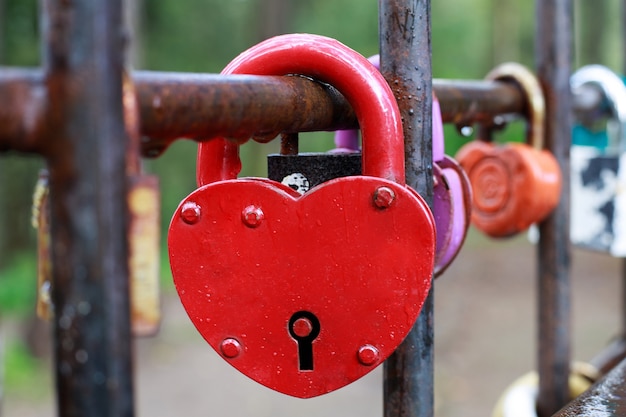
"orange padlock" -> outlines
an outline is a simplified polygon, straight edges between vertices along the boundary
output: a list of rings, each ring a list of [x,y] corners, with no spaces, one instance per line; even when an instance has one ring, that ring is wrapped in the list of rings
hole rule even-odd
[[[497,67],[488,74],[486,79],[513,82],[521,89],[526,97],[528,122],[527,129],[527,143],[508,143],[500,146],[487,142],[485,136],[463,146],[456,155],[457,159],[466,172],[473,187],[473,198],[472,223],[480,230],[492,237],[508,237],[525,230],[533,224],[542,220],[558,205],[561,189],[561,173],[558,163],[553,155],[543,148],[544,135],[545,102],[541,87],[535,76],[525,67],[516,63],[506,63]]]

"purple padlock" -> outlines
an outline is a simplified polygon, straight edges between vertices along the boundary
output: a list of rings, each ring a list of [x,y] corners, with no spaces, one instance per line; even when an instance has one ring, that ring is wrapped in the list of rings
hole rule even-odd
[[[433,94],[432,115],[432,142],[434,186],[433,191],[433,212],[435,219],[437,231],[437,241],[434,274],[435,278],[442,274],[455,258],[463,245],[471,219],[471,202],[472,194],[471,185],[467,176],[456,160],[444,154],[444,134],[440,106],[437,99]]]
[[[467,176],[456,160],[444,153],[444,138],[443,125],[440,107],[437,99],[433,94],[432,115],[432,142],[434,186],[433,211],[437,232],[434,276],[437,277],[442,274],[455,258],[464,242],[470,222],[471,214],[471,185]],[[359,150],[358,130],[340,130],[335,133],[335,152],[355,152]],[[367,59],[379,69],[380,65],[379,55],[375,55]]]

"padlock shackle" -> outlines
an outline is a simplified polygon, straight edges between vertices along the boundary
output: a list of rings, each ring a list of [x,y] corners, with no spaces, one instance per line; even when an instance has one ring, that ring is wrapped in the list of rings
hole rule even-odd
[[[405,185],[404,143],[401,116],[393,92],[379,71],[364,57],[336,40],[319,35],[301,34],[290,34],[271,38],[254,46],[241,54],[227,65],[221,74],[280,75],[296,74],[309,77],[332,85],[344,95],[355,111],[363,134],[363,175],[380,177]],[[200,186],[216,181],[236,178],[241,166],[238,156],[238,145],[223,138],[214,138],[198,144],[197,179]]]
[[[432,157],[434,162],[441,162],[444,158],[444,138],[443,125],[440,104],[433,91],[432,112]],[[358,138],[358,129],[349,129],[347,130],[340,130],[335,132],[334,140],[336,148],[340,149],[344,149],[352,151],[359,151]],[[376,54],[369,57],[368,61],[374,65],[380,71],[380,55]]]
[[[605,66],[594,64],[582,67],[572,74],[570,81],[571,89],[575,90],[587,85],[592,85],[600,90],[604,98],[609,104],[611,119],[616,128],[616,135],[609,136],[609,142],[607,145],[607,151],[624,152],[626,149],[626,86],[621,78],[614,72]]]
[[[335,132],[334,141],[337,150],[354,151],[360,151],[358,136],[359,129],[347,129],[345,130],[339,130]],[[371,63],[380,71],[380,54],[376,54],[369,57],[368,60]]]
[[[433,91],[432,98],[432,156],[433,162],[440,162],[444,160],[445,150],[445,145],[443,124],[440,104]]]
[[[546,109],[543,91],[540,83],[536,76],[526,67],[518,63],[512,62],[508,62],[499,65],[490,71],[485,78],[486,80],[495,81],[513,82],[520,88],[526,100],[527,131],[526,142],[534,148],[538,150],[543,150],[544,146],[545,118],[545,113]]]

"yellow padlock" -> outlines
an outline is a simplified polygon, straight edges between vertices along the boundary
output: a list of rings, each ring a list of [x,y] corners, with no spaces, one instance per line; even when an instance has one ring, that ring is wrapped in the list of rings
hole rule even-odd
[[[498,400],[491,417],[537,417],[536,405],[538,390],[539,379],[536,371],[532,371],[516,379],[504,392]],[[576,362],[572,364],[569,379],[569,391],[570,399],[575,399],[589,388],[600,377],[600,373],[596,368],[589,364],[581,362]]]
[[[155,334],[158,330],[160,323],[159,259],[160,228],[158,178],[154,176],[140,175],[131,178],[131,186],[128,196],[128,201],[130,216],[129,245],[130,296],[132,331],[135,336],[150,336]]]

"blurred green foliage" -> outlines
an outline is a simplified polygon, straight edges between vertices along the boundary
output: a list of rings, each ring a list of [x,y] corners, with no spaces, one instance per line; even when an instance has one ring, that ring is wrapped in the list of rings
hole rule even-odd
[[[0,57],[2,65],[34,66],[39,63],[39,37],[37,0],[3,0],[3,14],[4,20],[0,25],[0,40],[2,40],[2,53]]]
[[[12,257],[4,268],[0,270],[0,308],[3,313],[8,313],[26,314],[34,312],[37,280],[37,267],[31,256],[26,250],[16,256]]]
[[[140,13],[131,20],[136,23],[131,59],[137,69],[185,72],[218,72],[238,54],[254,44],[272,35],[293,32],[315,33],[335,38],[367,57],[378,52],[378,2],[369,0],[127,0],[135,2]],[[433,77],[451,79],[480,79],[497,63],[514,60],[533,68],[534,30],[534,2],[517,0],[438,0],[432,2],[432,51]],[[30,225],[30,208],[32,193],[42,161],[38,158],[9,154],[0,156],[0,315],[33,315],[36,286],[36,251],[35,234]],[[586,63],[603,63],[620,72],[623,55],[619,23],[619,0],[575,1],[577,34],[575,68]],[[145,168],[159,175],[162,192],[162,241],[161,272],[162,288],[171,292],[172,284],[165,242],[169,221],[179,202],[195,188],[195,168],[196,144],[190,141],[177,141],[157,160],[146,160]],[[0,0],[0,64],[14,66],[36,66],[40,64],[38,0]],[[9,393],[28,392],[29,398],[35,398],[52,383],[42,384],[40,378],[50,378],[51,372],[41,372],[42,362],[32,358],[21,342],[3,346],[4,382]],[[269,144],[249,143],[241,147],[243,166],[242,175],[264,176],[266,171],[265,155],[279,150],[275,141]],[[333,147],[332,134],[327,132],[301,134],[301,151],[320,151]],[[451,155],[469,138],[462,137],[455,126],[445,125],[446,152]],[[517,122],[495,136],[498,141],[523,140],[525,125]]]
[[[30,401],[37,400],[42,400],[44,396],[50,395],[50,390],[52,373],[48,371],[46,364],[42,360],[35,358],[30,354],[28,349],[21,341],[12,341],[4,347],[3,363],[4,369],[4,383],[8,395],[13,396],[23,397]]]

